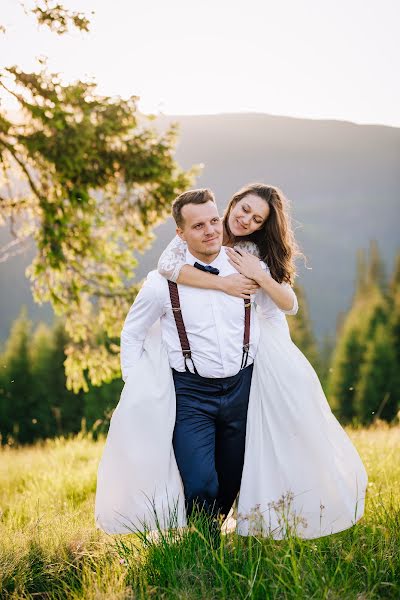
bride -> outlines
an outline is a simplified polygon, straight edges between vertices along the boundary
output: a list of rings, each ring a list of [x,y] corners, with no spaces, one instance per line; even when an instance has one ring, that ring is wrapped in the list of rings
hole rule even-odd
[[[237,510],[237,533],[244,535],[269,535],[279,540],[290,532],[308,539],[338,532],[351,526],[363,516],[367,477],[363,463],[349,438],[332,413],[314,369],[292,341],[284,314],[296,314],[298,306],[292,286],[295,274],[294,259],[298,251],[291,228],[285,198],[278,188],[261,184],[252,184],[243,188],[233,196],[223,216],[224,234],[223,242],[231,262],[241,274],[258,282],[281,310],[281,318],[265,319],[259,314],[261,334],[253,374],[247,422],[245,459]],[[224,282],[212,275],[185,264],[186,245],[177,235],[160,257],[158,271],[171,281],[196,287],[224,289],[228,293],[244,297],[235,286],[235,276],[226,277]],[[260,266],[260,258],[270,270],[267,276]]]

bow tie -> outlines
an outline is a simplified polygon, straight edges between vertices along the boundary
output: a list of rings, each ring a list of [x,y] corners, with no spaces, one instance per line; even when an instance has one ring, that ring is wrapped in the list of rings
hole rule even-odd
[[[219,274],[219,270],[217,268],[207,265],[206,266],[201,264],[197,262],[195,262],[193,266],[196,268],[209,273],[217,275]]]

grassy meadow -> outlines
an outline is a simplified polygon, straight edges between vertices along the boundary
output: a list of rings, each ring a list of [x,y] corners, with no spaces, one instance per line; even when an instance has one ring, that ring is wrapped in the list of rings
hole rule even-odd
[[[94,441],[87,433],[69,439],[50,440],[30,447],[0,449],[0,598],[111,599],[146,598],[206,599],[298,599],[361,600],[400,597],[400,426],[390,428],[384,424],[366,429],[348,430],[367,467],[369,479],[366,513],[361,522],[351,529],[335,535],[308,541],[291,538],[281,541],[224,535],[219,545],[212,545],[200,529],[193,527],[176,536],[172,531],[155,540],[134,536],[109,536],[94,528],[93,509],[97,466],[105,440]]]

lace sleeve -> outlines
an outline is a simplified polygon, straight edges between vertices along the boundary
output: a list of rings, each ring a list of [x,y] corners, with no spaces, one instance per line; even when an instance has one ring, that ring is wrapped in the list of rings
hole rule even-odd
[[[234,247],[240,249],[247,251],[247,252],[260,258],[259,250],[256,244],[250,241],[239,241]],[[280,285],[284,286],[291,291],[293,298],[293,305],[292,309],[288,310],[284,310],[280,309],[284,314],[289,315],[293,315],[297,314],[298,310],[298,302],[297,297],[293,289],[289,283],[285,282]],[[270,272],[269,267],[264,264],[267,272]]]
[[[179,236],[175,236],[163,252],[160,257],[157,268],[159,273],[170,281],[176,282],[182,267],[186,262],[186,254],[187,244]]]

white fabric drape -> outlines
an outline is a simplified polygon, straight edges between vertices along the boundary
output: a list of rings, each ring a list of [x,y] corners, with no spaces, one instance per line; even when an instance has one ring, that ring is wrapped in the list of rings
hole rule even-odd
[[[157,521],[161,528],[185,525],[184,497],[182,484],[172,446],[172,438],[175,420],[175,397],[173,381],[166,350],[161,341],[160,324],[158,320],[151,329],[145,341],[142,355],[130,373],[122,391],[118,405],[113,413],[105,446],[98,470],[95,510],[96,525],[108,533],[128,533],[132,531],[157,528]]]

